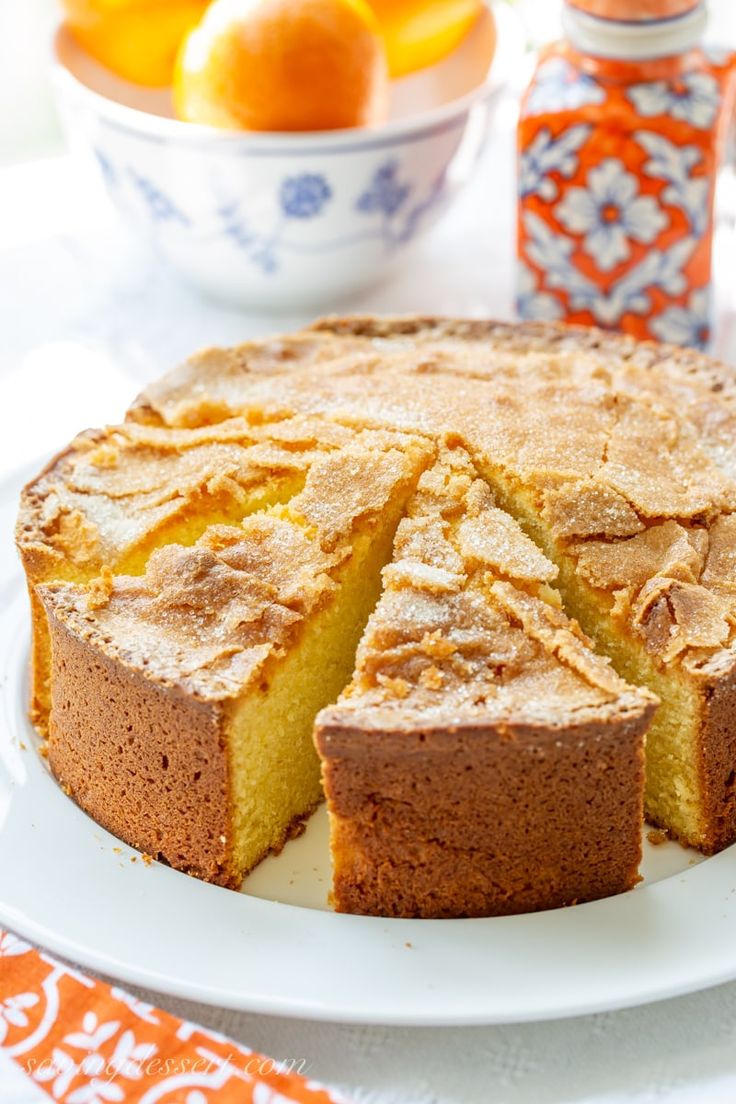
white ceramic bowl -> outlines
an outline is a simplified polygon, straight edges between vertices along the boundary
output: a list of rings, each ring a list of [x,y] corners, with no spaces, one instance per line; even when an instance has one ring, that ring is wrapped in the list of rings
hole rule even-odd
[[[464,43],[439,65],[393,83],[390,121],[380,127],[304,134],[229,132],[173,120],[169,92],[151,91],[124,82],[86,56],[63,27],[56,33],[54,79],[60,113],[73,144],[90,147],[100,165],[110,195],[124,219],[186,279],[211,295],[240,304],[275,310],[327,307],[336,299],[378,281],[443,212],[472,171],[485,138],[495,99],[523,53],[523,39],[515,16],[502,1],[483,13]],[[494,53],[493,19],[497,27],[497,45]]]

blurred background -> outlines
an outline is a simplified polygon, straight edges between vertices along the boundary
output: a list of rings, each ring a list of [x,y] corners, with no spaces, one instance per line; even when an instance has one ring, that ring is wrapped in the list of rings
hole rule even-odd
[[[63,151],[63,140],[55,115],[47,80],[47,68],[50,34],[58,15],[57,0],[0,0],[0,107],[3,121],[0,130],[0,165],[54,154]],[[559,27],[561,0],[514,0],[524,20],[530,48],[556,37]],[[711,39],[723,44],[736,45],[736,0],[711,0]]]

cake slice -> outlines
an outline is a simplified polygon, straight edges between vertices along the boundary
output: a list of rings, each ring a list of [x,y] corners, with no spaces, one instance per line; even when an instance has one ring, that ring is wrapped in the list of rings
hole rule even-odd
[[[443,917],[497,915],[557,907],[621,892],[638,881],[643,793],[643,736],[657,704],[653,696],[625,684],[564,613],[552,584],[558,571],[508,515],[497,508],[487,484],[478,478],[465,450],[445,448],[435,466],[425,472],[397,532],[393,561],[384,571],[384,591],[361,641],[354,678],[336,704],[320,713],[315,729],[330,817],[334,906],[340,911],[404,917]]]
[[[189,431],[130,424],[82,433],[23,490],[16,539],[28,580],[33,622],[31,716],[39,730],[46,728],[49,705],[49,636],[44,613],[36,595],[37,584],[50,581],[88,582],[106,568],[121,574],[141,574],[153,550],[167,543],[193,544],[209,525],[234,521],[268,505],[287,501],[302,488],[309,465],[316,456],[351,440],[352,431],[325,421],[296,417],[254,427],[240,417]]]
[[[170,544],[153,552],[142,576],[115,576],[108,570],[88,584],[56,582],[36,588],[50,623],[52,668],[49,761],[56,777],[86,812],[129,844],[207,880],[234,887],[268,851],[279,848],[321,798],[319,762],[311,738],[316,711],[336,697],[350,675],[358,639],[380,590],[380,571],[390,555],[393,537],[404,506],[433,450],[426,442],[397,433],[351,433],[348,443],[315,457],[309,467],[303,489],[288,503],[251,513],[236,525],[211,525],[193,545]]]

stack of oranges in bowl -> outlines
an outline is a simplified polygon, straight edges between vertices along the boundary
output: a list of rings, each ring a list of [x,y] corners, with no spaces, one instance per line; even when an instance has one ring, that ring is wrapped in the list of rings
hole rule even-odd
[[[183,120],[231,129],[263,131],[302,131],[336,129],[381,123],[387,116],[390,80],[432,65],[455,49],[477,20],[483,0],[62,0],[66,22],[77,42],[93,57],[124,79],[147,87],[172,86],[175,112]]]
[[[334,308],[338,300],[380,281],[395,261],[407,254],[446,209],[477,162],[497,94],[524,52],[523,36],[510,6],[500,0],[62,0],[65,18],[56,35],[54,80],[62,118],[75,145],[90,147],[103,171],[104,184],[124,220],[190,283],[214,297],[245,306],[296,313]]]

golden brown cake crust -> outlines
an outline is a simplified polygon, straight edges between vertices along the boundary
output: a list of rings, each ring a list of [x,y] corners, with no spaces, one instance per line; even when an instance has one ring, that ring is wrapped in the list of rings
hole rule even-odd
[[[736,426],[733,373],[715,362],[663,346],[640,346],[632,341],[578,328],[427,319],[327,320],[316,325],[326,342],[332,333],[332,357],[323,349],[319,363],[305,368],[294,362],[289,373],[249,372],[247,353],[241,375],[221,374],[213,351],[199,388],[219,390],[226,413],[278,417],[285,408],[318,413],[338,421],[371,423],[439,436],[453,434],[498,472],[533,482],[544,504],[549,497],[563,518],[571,506],[559,498],[561,492],[574,489],[576,496],[607,494],[608,502],[593,502],[613,514],[619,528],[605,535],[634,532],[642,520],[668,518],[705,522],[736,507],[736,469],[732,442]],[[163,424],[196,424],[210,415],[199,394],[186,398],[184,387],[192,372],[186,364],[149,389],[141,400]]]
[[[284,499],[297,491],[311,462],[324,451],[339,447],[352,436],[346,428],[299,417],[271,426],[249,425],[242,417],[188,431],[130,423],[82,433],[24,488],[17,527],[17,542],[30,587],[33,614],[32,717],[40,729],[46,727],[50,702],[48,632],[34,586],[49,580],[86,581],[105,567],[138,575],[159,543],[175,541],[192,526],[203,526],[220,518],[232,520],[265,502]]]
[[[16,539],[28,570],[35,576],[68,563],[90,571],[115,565],[173,521],[224,510],[235,518],[241,505],[245,509],[249,496],[268,485],[273,488],[282,479],[302,477],[319,454],[343,446],[353,435],[344,427],[298,416],[270,426],[253,426],[240,417],[187,430],[130,423],[82,433],[23,489]]]
[[[454,727],[460,718],[494,724],[562,725],[642,708],[654,700],[645,692],[633,689],[616,674],[609,661],[595,654],[577,625],[562,612],[560,595],[550,587],[559,572],[510,516],[496,507],[490,488],[478,476],[465,449],[441,447],[436,462],[423,473],[396,534],[393,560],[383,571],[384,592],[367,625],[358,652],[354,679],[332,711],[360,713],[368,731],[412,722],[420,727],[445,719]]]
[[[199,386],[218,389],[226,411],[276,411],[281,403],[324,413],[339,420],[362,417],[431,434],[455,434],[501,479],[523,479],[534,489],[538,509],[565,550],[577,559],[582,577],[611,594],[615,618],[663,663],[692,649],[728,647],[736,625],[736,588],[729,581],[736,568],[736,372],[699,353],[585,328],[537,323],[514,324],[428,317],[386,318],[326,318],[292,341],[311,350],[304,366],[299,356],[289,358],[286,378],[282,360],[268,361],[269,344],[242,346],[238,373],[232,371],[232,352],[219,354],[229,367],[223,373],[215,350],[205,354],[207,375]],[[198,418],[196,403],[181,407],[192,368],[186,364],[155,385],[144,399],[162,421]],[[716,567],[718,530],[727,527],[726,554]],[[320,335],[319,356],[313,356],[308,334]],[[634,585],[630,576],[636,561],[643,565]],[[272,387],[268,371],[276,372],[278,383]],[[619,555],[618,574],[610,560]]]

